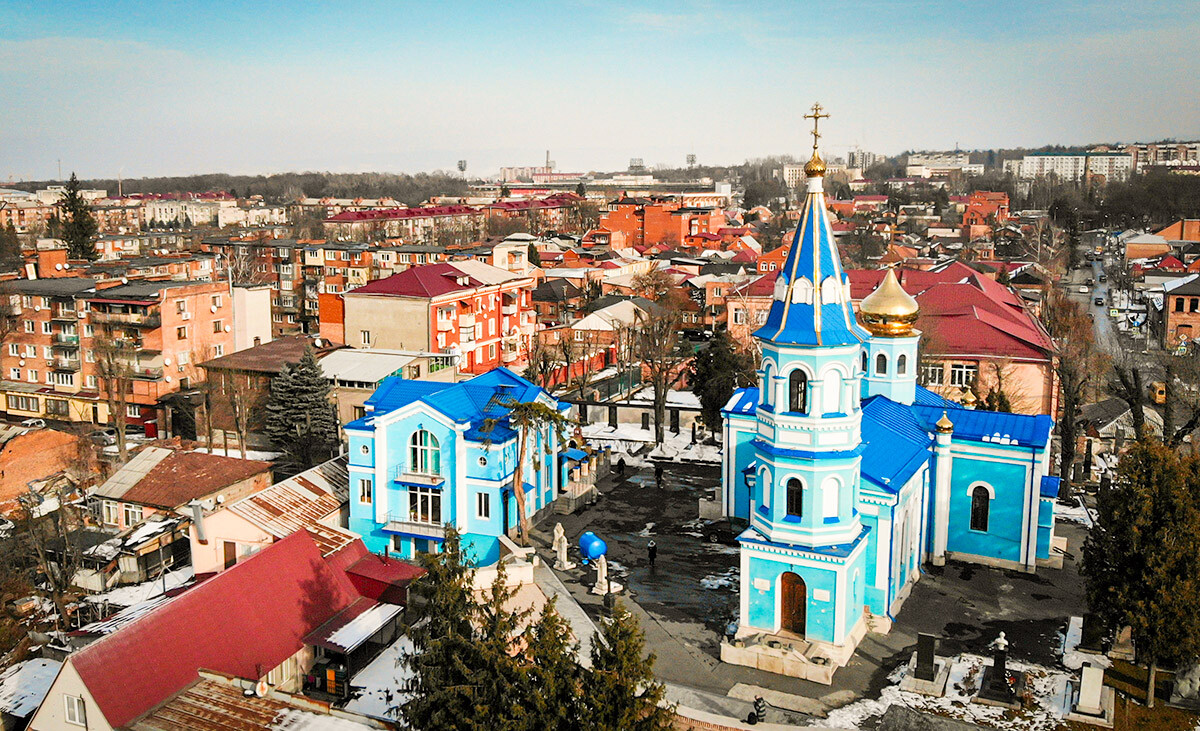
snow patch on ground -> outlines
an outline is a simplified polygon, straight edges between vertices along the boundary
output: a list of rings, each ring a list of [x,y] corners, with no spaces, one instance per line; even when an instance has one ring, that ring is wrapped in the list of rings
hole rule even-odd
[[[1062,671],[1010,660],[1009,669],[1026,672],[1028,681],[1029,707],[1016,711],[1005,708],[969,703],[979,689],[985,667],[991,664],[991,660],[978,655],[964,654],[953,659],[945,697],[934,698],[900,690],[899,684],[908,672],[908,663],[902,664],[888,676],[889,685],[883,689],[878,699],[865,699],[832,711],[820,724],[832,728],[860,728],[866,721],[880,718],[889,706],[899,704],[921,711],[987,726],[1025,731],[1051,731],[1060,727],[1069,708],[1068,684],[1071,674]]]
[[[1059,635],[1062,639],[1061,652],[1062,662],[1065,667],[1072,670],[1079,670],[1086,662],[1094,666],[1098,665],[1107,668],[1111,666],[1111,661],[1107,656],[1080,650],[1078,648],[1082,638],[1083,621],[1081,617],[1071,617],[1065,634]]]
[[[635,534],[640,537],[649,537],[656,534],[652,531],[656,525],[654,522],[648,522],[643,529]]]
[[[394,721],[395,717],[389,713],[390,709],[400,706],[407,699],[403,690],[414,675],[404,660],[414,653],[414,647],[408,636],[401,636],[361,671],[352,677],[350,684],[354,696],[345,707],[347,711],[383,720]]]
[[[711,574],[704,577],[699,581],[702,587],[709,590],[737,590],[740,585],[740,567],[732,567],[724,572],[717,574]]]
[[[1064,505],[1060,503],[1055,505],[1055,517],[1062,520],[1080,524],[1090,529],[1094,525],[1096,517],[1095,511],[1088,508],[1084,505],[1081,498],[1076,497],[1076,505],[1072,506]]]

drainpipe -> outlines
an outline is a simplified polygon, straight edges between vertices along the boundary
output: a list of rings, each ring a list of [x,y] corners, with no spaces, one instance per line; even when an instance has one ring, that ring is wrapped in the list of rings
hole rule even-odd
[[[1028,497],[1026,503],[1026,513],[1029,523],[1026,533],[1025,569],[1026,573],[1036,573],[1036,557],[1038,522],[1038,518],[1040,494],[1039,486],[1035,483],[1036,473],[1037,447],[1031,447],[1031,459]]]
[[[198,541],[201,545],[207,545],[208,541],[205,529],[204,523],[203,504],[198,500],[192,500],[189,504],[189,508],[191,508],[193,520]]]

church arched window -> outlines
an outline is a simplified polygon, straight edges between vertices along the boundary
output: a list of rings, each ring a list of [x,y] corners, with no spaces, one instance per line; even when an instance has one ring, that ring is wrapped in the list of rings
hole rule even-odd
[[[896,364],[896,374],[900,376],[906,375],[907,367],[907,358],[906,354],[900,354],[897,359]]]
[[[767,405],[773,405],[773,399],[772,395],[773,387],[773,371],[772,364],[769,362],[765,365],[763,381],[761,387],[762,391],[761,396],[761,402]]]
[[[883,353],[879,353],[876,358],[876,364],[875,369],[877,375],[887,375],[887,356]]]
[[[803,499],[803,486],[800,480],[796,478],[790,478],[787,483],[786,509],[789,516],[802,517],[803,511],[802,503]]]
[[[987,486],[977,485],[971,490],[971,502],[970,529],[983,532],[988,530],[991,496]]]
[[[800,369],[796,369],[791,372],[789,379],[789,411],[795,413],[807,413],[807,375]]]
[[[866,351],[864,350],[861,355],[861,369],[864,374],[868,371],[868,356]]]

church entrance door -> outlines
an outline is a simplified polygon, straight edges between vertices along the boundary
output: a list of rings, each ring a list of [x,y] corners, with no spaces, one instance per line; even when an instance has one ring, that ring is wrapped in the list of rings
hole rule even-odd
[[[806,619],[807,595],[806,585],[800,576],[792,572],[785,572],[781,578],[781,629],[795,634],[801,637],[805,637]]]

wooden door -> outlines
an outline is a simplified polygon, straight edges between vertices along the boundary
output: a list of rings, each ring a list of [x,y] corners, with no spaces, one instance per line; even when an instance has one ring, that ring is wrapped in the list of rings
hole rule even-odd
[[[785,572],[781,578],[781,629],[805,637],[807,594],[805,583],[799,575],[791,572]]]
[[[237,550],[236,543],[227,541],[223,542],[223,548],[224,568],[228,569],[234,566],[237,561]]]

